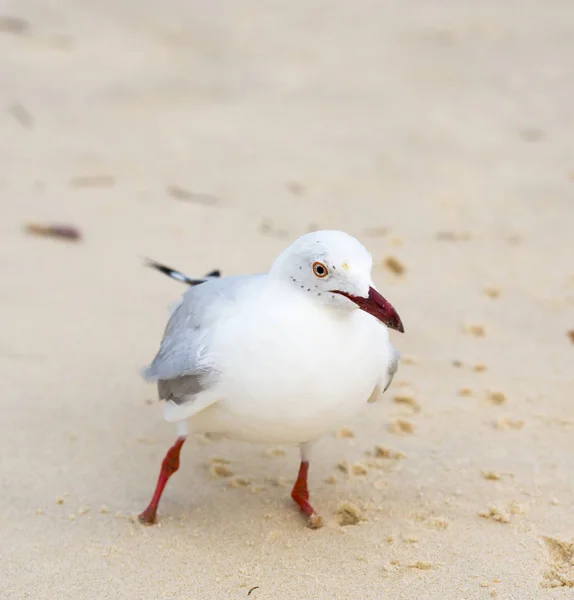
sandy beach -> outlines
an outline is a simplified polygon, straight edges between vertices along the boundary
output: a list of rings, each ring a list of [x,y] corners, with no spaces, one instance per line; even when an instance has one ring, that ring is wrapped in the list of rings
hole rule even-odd
[[[574,596],[574,332],[574,227],[574,3],[570,0],[485,1],[245,2],[62,0],[51,5],[35,0],[5,0],[0,8],[0,368],[3,386],[0,426],[0,598],[9,600],[228,599],[509,600],[566,599]],[[155,389],[139,375],[156,352],[170,308],[185,287],[141,266],[145,256],[197,276],[219,267],[224,274],[266,271],[275,256],[297,236],[318,228],[342,229],[360,239],[375,257],[374,282],[400,313],[407,333],[391,335],[404,358],[390,390],[355,419],[317,444],[310,475],[311,492],[326,521],[323,530],[307,530],[289,495],[299,462],[298,450],[192,437],[182,451],[182,467],[169,483],[156,527],[143,527],[133,517],[147,505],[162,457],[175,437],[174,427],[164,422]],[[27,224],[70,224],[82,234],[76,242],[27,233]],[[343,526],[339,509],[351,503],[358,522]],[[212,467],[223,459],[228,471]]]

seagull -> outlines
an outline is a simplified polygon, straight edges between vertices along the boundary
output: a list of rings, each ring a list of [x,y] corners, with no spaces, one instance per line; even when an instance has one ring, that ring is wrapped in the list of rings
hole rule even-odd
[[[196,280],[154,261],[148,261],[148,265],[190,286],[172,312],[156,356],[142,374],[147,381],[156,382],[165,420],[177,424],[177,439],[165,455],[152,499],[138,519],[145,524],[156,523],[158,505],[168,480],[179,469],[181,448],[190,432],[215,434],[243,441],[299,445],[301,457],[298,475],[291,496],[307,519],[307,526],[313,529],[323,526],[323,519],[311,504],[307,481],[311,450],[314,442],[344,425],[368,402],[372,402],[389,387],[397,369],[400,355],[389,339],[389,329],[404,332],[401,320],[395,309],[377,290],[372,280],[372,256],[358,240],[342,231],[316,231],[301,236],[282,252],[265,274],[220,277],[218,270]]]

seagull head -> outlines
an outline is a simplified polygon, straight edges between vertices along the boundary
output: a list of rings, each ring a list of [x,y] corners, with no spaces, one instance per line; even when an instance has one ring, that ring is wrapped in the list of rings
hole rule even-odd
[[[348,310],[363,310],[377,319],[389,328],[404,332],[401,320],[395,309],[377,290],[372,281],[372,256],[360,242],[348,234],[338,231],[318,231],[303,235],[292,244],[277,258],[270,271],[271,276],[285,281],[301,293],[305,294],[326,305]]]

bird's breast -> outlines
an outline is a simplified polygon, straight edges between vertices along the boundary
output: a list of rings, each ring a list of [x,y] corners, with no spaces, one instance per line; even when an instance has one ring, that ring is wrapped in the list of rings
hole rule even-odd
[[[225,334],[214,340],[213,350],[221,376],[222,404],[239,418],[247,416],[269,422],[282,421],[285,427],[312,422],[328,428],[332,422],[347,418],[368,400],[386,364],[386,330],[371,317],[355,309],[343,314],[326,310],[293,310],[292,305],[288,311],[269,311],[255,319],[245,316],[242,321],[227,324],[224,330]]]

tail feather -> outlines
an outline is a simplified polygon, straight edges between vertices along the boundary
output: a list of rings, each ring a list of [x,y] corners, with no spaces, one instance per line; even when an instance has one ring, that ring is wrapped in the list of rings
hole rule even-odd
[[[179,271],[150,259],[146,259],[146,265],[161,272],[175,280],[186,284],[190,286],[195,286],[204,283],[210,279],[222,276],[219,270],[215,270],[209,273],[202,278],[191,278]]]

